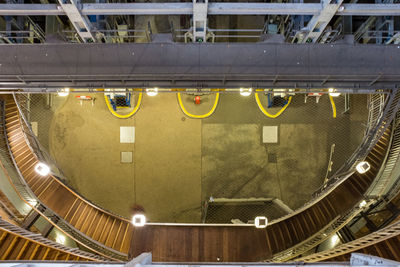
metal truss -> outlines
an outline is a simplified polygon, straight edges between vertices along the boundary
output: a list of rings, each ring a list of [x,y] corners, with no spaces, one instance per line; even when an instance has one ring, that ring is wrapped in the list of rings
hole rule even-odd
[[[221,2],[217,3],[208,3],[208,15],[310,15],[317,16],[323,13],[330,13],[324,10],[324,5],[318,4],[280,3],[226,3]],[[171,2],[165,3],[160,2],[158,3],[101,3],[82,4],[78,10],[82,16],[89,15],[193,15],[193,3],[187,2],[176,3]],[[54,4],[0,4],[0,15],[19,16],[37,16],[68,15],[66,11],[60,5]],[[396,4],[342,4],[335,14],[343,16],[400,16],[400,5]]]
[[[298,36],[299,43],[303,43],[310,42],[315,43],[319,40],[320,36],[324,33],[325,29],[333,17],[339,9],[344,9],[346,8],[341,6],[343,0],[322,0],[322,6],[323,6],[321,11],[318,15],[314,15],[307,25],[306,32],[304,32],[300,38]]]
[[[83,15],[81,13],[77,5],[77,1],[75,0],[57,0],[60,4],[60,9],[62,9],[68,17],[71,23],[75,29],[82,40],[84,42],[95,42],[95,39],[96,40],[91,31],[91,27],[90,23],[87,18]]]

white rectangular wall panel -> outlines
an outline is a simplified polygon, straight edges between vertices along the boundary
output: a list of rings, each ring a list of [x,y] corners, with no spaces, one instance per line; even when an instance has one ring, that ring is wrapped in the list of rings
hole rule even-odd
[[[278,126],[263,126],[262,139],[264,144],[265,143],[278,143]]]
[[[133,161],[133,152],[129,151],[125,152],[124,150],[122,153],[121,151],[121,163],[132,163]]]
[[[121,126],[120,129],[120,143],[134,143],[135,141],[135,127],[129,126]]]

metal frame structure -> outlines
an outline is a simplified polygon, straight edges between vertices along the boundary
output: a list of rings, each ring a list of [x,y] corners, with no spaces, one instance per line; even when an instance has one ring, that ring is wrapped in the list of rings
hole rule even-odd
[[[201,44],[152,43],[148,44],[58,44],[36,45],[0,45],[0,89],[6,90],[15,89],[27,90],[32,89],[83,88],[147,88],[151,87],[168,88],[238,88],[242,87],[261,88],[294,88],[317,89],[327,88],[350,89],[354,92],[358,90],[374,90],[395,89],[400,86],[400,46],[308,44],[270,44],[266,43],[250,44]]]
[[[207,15],[313,15],[322,17],[325,14],[344,16],[400,16],[400,6],[397,4],[345,4],[341,5],[335,4],[330,4],[323,5],[316,3],[259,3],[209,2],[207,10]],[[176,3],[170,2],[158,2],[156,3],[101,3],[79,4],[79,10],[77,5],[73,3],[59,5],[55,4],[0,4],[0,15],[5,16],[51,16],[68,15],[68,12],[63,7],[75,6],[82,15],[193,15],[194,6],[197,2],[193,3],[187,2]],[[334,10],[327,10],[333,7],[330,5],[334,5]]]

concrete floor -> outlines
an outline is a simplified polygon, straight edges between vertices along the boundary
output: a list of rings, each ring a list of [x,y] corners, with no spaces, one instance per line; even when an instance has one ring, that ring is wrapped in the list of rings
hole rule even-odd
[[[155,97],[144,96],[142,106],[136,115],[129,119],[118,119],[108,111],[102,94],[98,94],[94,105],[85,101],[82,107],[72,94],[53,114],[49,131],[49,142],[51,151],[68,179],[68,183],[85,197],[107,209],[128,217],[133,204],[142,205],[151,221],[170,222],[200,222],[202,202],[210,197],[240,198],[261,197],[277,197],[294,210],[310,199],[311,195],[323,182],[327,167],[331,144],[336,143],[333,171],[338,168],[357,146],[362,137],[366,116],[366,96],[351,96],[351,114],[342,114],[344,107],[344,97],[335,98],[339,116],[333,120],[328,96],[323,96],[318,105],[312,98],[304,105],[304,95],[295,96],[287,110],[277,119],[266,118],[259,110],[253,96],[243,97],[237,94],[222,94],[216,111],[211,117],[202,120],[187,118],[179,108],[175,94],[160,94]],[[204,113],[211,108],[213,101],[209,96],[203,97],[204,101],[199,107],[192,103],[192,96],[183,96],[186,109],[196,114]],[[279,127],[279,142],[275,144],[262,144],[262,126],[275,125]],[[119,126],[136,126],[135,144],[121,144],[119,138]],[[133,164],[120,163],[120,151],[133,151]],[[269,109],[273,114],[277,109]],[[267,100],[262,96],[262,102]]]

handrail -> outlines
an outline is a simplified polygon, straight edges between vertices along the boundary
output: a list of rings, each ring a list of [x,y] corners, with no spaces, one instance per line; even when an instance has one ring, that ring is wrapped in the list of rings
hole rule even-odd
[[[399,157],[400,143],[400,128],[399,126],[398,111],[396,115],[397,119],[393,124],[394,125],[391,137],[390,143],[391,145],[386,154],[384,162],[384,166],[379,172],[373,183],[364,195],[369,196],[371,192],[374,188],[381,180],[381,176],[391,174],[395,163]],[[301,242],[305,244],[300,244],[296,245],[293,249],[286,251],[286,255],[282,252],[277,254],[273,256],[273,259],[276,260],[282,261],[291,259],[300,254],[307,251],[307,242]],[[341,220],[345,219],[344,223],[334,231],[332,229],[331,233],[335,232],[344,226],[352,221],[365,207],[361,208],[356,205],[352,210],[347,213],[346,216],[342,216]],[[323,231],[321,230],[318,234],[315,239],[322,242],[330,236],[326,233],[322,236],[326,236],[322,241],[317,239],[321,237]],[[372,198],[368,202],[367,207],[372,205],[377,202],[376,198]],[[379,121],[378,120],[375,116],[375,121]],[[379,112],[377,115],[380,116]],[[315,242],[313,245],[315,246]]]
[[[339,246],[333,249],[317,253],[311,254],[311,255],[299,258],[298,261],[307,262],[313,262],[326,260],[332,258],[359,250],[378,243],[386,240],[393,237],[400,235],[400,221],[397,221],[389,226],[370,234],[366,236],[350,242]]]
[[[338,216],[331,221],[327,226],[323,228],[312,236],[305,240],[290,248],[286,250],[273,255],[272,259],[267,262],[284,262],[292,259],[306,252],[320,244],[329,238],[332,233],[336,232],[342,228],[346,225],[355,217],[364,210],[358,206],[355,206],[354,208],[342,216]],[[369,206],[372,203],[368,203]]]
[[[370,132],[366,135],[362,143],[359,147],[355,154],[358,157],[353,157],[351,161],[346,162],[344,166],[348,166],[347,172],[341,172],[341,174],[333,177],[336,179],[331,179],[329,184],[310,201],[303,206],[303,207],[288,215],[273,221],[271,224],[277,223],[285,219],[295,215],[304,210],[308,208],[324,197],[335,188],[343,182],[353,173],[355,164],[360,161],[364,159],[369,152],[379,140],[385,131],[387,127],[389,127],[391,121],[396,113],[398,108],[398,104],[400,97],[400,91],[394,89],[389,95],[386,102],[386,105],[383,111],[383,115],[381,117],[377,122],[376,126],[371,128]],[[20,106],[16,105],[21,113]],[[24,132],[27,128],[29,131],[29,127],[25,127]],[[14,98],[17,103],[17,101],[14,93]],[[22,113],[21,116],[23,120],[24,118]],[[26,125],[27,123],[25,118]]]
[[[5,138],[7,147],[14,167],[17,172],[18,176],[18,183],[22,185],[18,187],[17,192],[22,193],[18,195],[21,197],[22,201],[23,200],[38,213],[43,216],[46,220],[57,228],[69,237],[88,249],[93,251],[107,258],[114,260],[120,261],[124,261],[127,259],[127,255],[125,254],[110,248],[85,235],[71,225],[49,208],[40,201],[34,194],[24,180],[22,175],[17,166],[14,158],[10,148],[8,142],[7,138]],[[4,103],[3,103],[1,120],[3,120],[4,133],[6,133],[4,118],[5,118]],[[35,207],[39,204],[46,208],[45,212],[40,211]],[[35,206],[31,204],[33,201],[37,203]],[[22,113],[20,113],[21,117],[25,118]],[[18,109],[20,107],[17,105]],[[24,129],[23,132],[25,134]]]
[[[83,251],[76,248],[70,248],[63,245],[55,242],[43,237],[39,234],[36,234],[5,221],[0,218],[0,229],[7,232],[20,237],[24,239],[30,240],[32,242],[38,243],[44,246],[57,250],[70,254],[84,258],[88,260],[96,261],[97,262],[101,261],[105,262],[105,259],[97,255],[92,254],[88,252]]]
[[[15,93],[13,93],[14,100],[16,104],[23,122],[23,126],[27,128],[27,129],[22,128],[23,132],[30,147],[35,155],[39,155],[41,160],[49,164],[51,168],[53,176],[61,183],[66,186],[66,187],[71,193],[80,198],[93,207],[100,210],[100,211],[112,216],[116,217],[127,222],[131,221],[120,215],[110,211],[104,208],[90,200],[89,200],[74,190],[71,189],[65,182],[66,180],[60,168],[58,167],[56,162],[46,150],[40,144],[40,142],[34,134],[29,122],[27,120]],[[54,168],[56,168],[57,174],[54,173]]]
[[[365,135],[363,140],[358,147],[351,156],[336,172],[328,181],[328,182],[315,191],[314,194],[315,197],[324,193],[325,190],[330,187],[335,185],[336,183],[340,183],[341,180],[345,179],[346,174],[355,170],[355,166],[365,158],[381,137],[394,118],[399,107],[400,94],[400,90],[394,88],[388,96],[385,101],[385,107],[382,111],[382,116],[376,115],[380,118],[376,120],[376,124],[370,127],[369,131]]]

